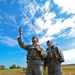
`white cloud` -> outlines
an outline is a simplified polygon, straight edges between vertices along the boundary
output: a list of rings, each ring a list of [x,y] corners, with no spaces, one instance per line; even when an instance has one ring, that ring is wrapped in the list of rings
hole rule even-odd
[[[39,43],[41,44],[45,43],[49,40],[54,39],[54,37],[46,36],[48,37],[44,36],[41,38],[40,37]]]
[[[1,13],[0,20],[2,25],[6,24],[7,25],[18,27],[15,25],[17,24],[16,20],[16,16],[15,15],[11,15],[8,13],[2,10],[1,9]],[[4,24],[2,24],[3,22]],[[2,16],[2,14],[3,14],[3,15]]]
[[[71,30],[69,31],[67,31],[62,34],[61,33],[59,37],[65,37],[65,39],[72,38],[70,37],[75,37],[75,28],[71,28]]]
[[[36,13],[37,11],[40,15],[41,14],[42,17],[41,18],[45,17],[42,15],[46,15],[44,13],[46,12],[44,11],[49,12],[50,8],[49,10],[50,5],[50,1],[49,0],[44,4],[46,5],[39,5],[35,0],[31,2],[27,5],[26,6],[25,0],[24,0],[19,2],[21,3],[19,4],[24,5],[24,8],[22,8],[22,13],[24,17],[22,20],[22,23],[25,24],[26,24],[26,22],[29,23],[34,17],[34,16]],[[45,18],[48,17],[47,13]],[[50,16],[51,16],[51,15],[50,14]],[[29,16],[31,17],[28,17]],[[24,20],[24,18],[25,18],[25,19]],[[35,17],[35,19],[36,19],[36,18]],[[29,22],[27,22],[27,21],[28,21]]]
[[[64,56],[65,60],[66,61],[62,64],[74,64],[75,62],[75,49],[70,49],[72,50],[67,50],[63,51]]]
[[[44,6],[45,11],[49,11],[50,3],[50,1],[48,0],[47,1]]]
[[[71,46],[70,44],[71,47],[75,47],[75,39],[72,44],[71,42]]]
[[[24,8],[22,10],[24,16],[26,16],[26,14],[30,16],[29,19],[33,19],[34,17],[34,15],[38,8],[38,5],[36,1],[35,0],[31,2],[27,5],[24,4],[25,2],[25,0],[23,1],[21,1],[22,4],[23,2]],[[28,16],[27,15],[27,17],[28,17]]]
[[[68,33],[68,37],[75,37],[75,28],[72,28],[69,34]]]
[[[74,59],[75,57],[75,49],[70,49],[72,50],[66,50],[62,53],[64,53],[65,60],[72,59]]]
[[[44,36],[42,38],[41,38],[43,42],[42,43],[46,41],[44,39],[49,39],[50,37],[51,39],[51,35],[52,36],[59,33],[63,30],[63,31],[68,28],[71,27],[72,28],[70,32],[67,34],[65,35],[68,37],[74,37],[75,35],[75,25],[74,21],[75,15],[74,17],[66,19],[64,22],[61,22],[61,19],[57,20],[55,24],[53,25],[51,25],[48,19],[46,21],[44,25],[44,23],[41,18],[41,17],[38,19],[36,19],[37,28],[38,26],[40,31],[39,33],[43,33],[41,32],[45,29],[47,29],[47,31]],[[65,36],[63,35],[60,34],[59,37],[61,35],[61,37]],[[68,24],[68,22],[69,22],[69,23]],[[63,34],[64,34],[64,33],[63,32]],[[44,37],[44,38],[43,40],[43,38]],[[55,38],[55,37],[54,36],[54,38]]]
[[[21,0],[23,1],[20,0],[19,2],[21,6],[23,5],[25,7],[20,9],[22,13],[23,17],[21,23],[24,25],[29,25],[27,24],[31,22],[30,21],[34,18],[35,13],[39,8],[39,6],[35,0],[31,2],[29,1],[31,0]]]
[[[16,24],[16,21],[15,16],[11,15],[12,16],[8,16],[9,19],[15,24]]]
[[[0,42],[9,46],[13,47],[17,45],[18,45],[17,40],[14,40],[13,38],[6,36],[0,36]]]
[[[69,36],[74,37],[75,27],[75,15],[72,17],[70,17],[66,19],[62,22],[63,18],[55,19],[56,15],[57,17],[56,13],[50,12],[50,1],[48,0],[44,3],[46,4],[40,5],[38,5],[38,4],[35,0],[33,1],[27,5],[24,6],[25,7],[21,9],[23,9],[22,12],[23,10],[23,14],[25,18],[25,21],[24,18],[22,22],[25,24],[29,22],[28,27],[29,25],[29,32],[33,33],[31,32],[33,27],[34,32],[38,35],[38,34],[42,34],[44,31],[45,30],[46,30],[45,34],[40,38],[40,43],[43,43],[50,39],[54,39],[56,38],[52,36],[58,34],[63,30],[64,31],[66,29],[70,27],[72,28],[70,32],[67,34],[65,35],[69,37],[71,37]],[[34,16],[36,12],[37,12],[41,13],[40,17],[37,18],[35,17]],[[55,2],[58,2],[59,4],[63,3],[62,4],[64,10],[65,6],[63,6],[65,3],[64,4],[65,1],[60,1],[60,2],[56,0]],[[34,20],[34,26],[30,26],[32,25],[32,22],[30,22],[33,18]],[[68,8],[69,8],[72,9],[68,6],[67,4],[67,8],[66,8],[69,13]],[[63,37],[64,35],[63,36],[64,32],[62,35],[58,35],[58,36]],[[23,6],[24,4],[24,1],[22,1]],[[29,18],[27,14],[31,15],[30,16]],[[56,22],[53,24],[53,23],[55,20]],[[66,5],[67,3],[68,0],[66,2]],[[30,13],[27,13],[28,12]]]
[[[54,1],[58,6],[63,8],[64,9],[60,12],[64,13],[63,12],[71,13],[75,13],[75,0],[54,0]]]
[[[8,21],[14,23],[12,24],[16,24],[17,23],[14,15],[9,15],[8,13],[4,13],[3,17],[4,16],[4,22],[6,22],[8,23]],[[5,20],[6,18],[8,20],[6,21]]]
[[[21,23],[22,24],[25,26],[26,25],[30,22],[30,18],[28,18],[28,17],[23,11],[24,18],[22,18]]]
[[[54,13],[48,13],[48,11],[46,11],[46,13],[40,17],[35,19],[35,25],[39,27],[40,31],[39,34],[42,30],[47,29],[53,27],[52,25],[51,27],[51,21],[52,23],[51,19],[54,19],[55,15]],[[44,20],[41,18],[44,17]],[[45,19],[45,23],[44,21]]]

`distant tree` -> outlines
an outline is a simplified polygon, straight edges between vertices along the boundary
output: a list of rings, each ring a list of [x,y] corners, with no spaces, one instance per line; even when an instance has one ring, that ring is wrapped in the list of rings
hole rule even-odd
[[[5,69],[5,65],[0,65],[0,70],[4,70]]]
[[[13,65],[8,68],[10,69],[16,69],[16,65],[14,63]]]
[[[19,69],[22,67],[18,66],[15,68]]]
[[[26,71],[26,69],[27,68],[23,67],[23,71]]]

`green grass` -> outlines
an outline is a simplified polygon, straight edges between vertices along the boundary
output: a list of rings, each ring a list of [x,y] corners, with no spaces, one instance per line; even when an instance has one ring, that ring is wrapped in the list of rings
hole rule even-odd
[[[25,71],[22,70],[24,69],[8,69],[6,70],[0,70],[0,75],[25,75]],[[72,65],[68,66],[62,66],[62,69],[63,75],[75,75],[75,65],[72,66]],[[45,75],[49,75],[47,74],[47,70],[43,72],[45,72]]]

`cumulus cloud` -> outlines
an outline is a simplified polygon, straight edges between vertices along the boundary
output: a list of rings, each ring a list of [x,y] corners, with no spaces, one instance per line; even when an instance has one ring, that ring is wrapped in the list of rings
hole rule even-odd
[[[62,64],[73,64],[75,60],[75,49],[70,49],[72,50],[67,50],[63,51],[64,56],[65,60],[66,61]]]
[[[23,3],[26,3],[24,1],[20,1],[20,4],[25,6],[24,7],[23,9],[22,7],[23,15],[25,18],[25,20],[23,17],[22,22],[25,26],[27,24],[29,28],[29,32],[28,30],[29,35],[33,34],[33,32],[36,36],[36,34],[39,35],[39,34],[42,35],[40,39],[39,37],[40,41],[40,43],[44,43],[45,42],[49,39],[54,39],[56,38],[52,35],[58,35],[58,37],[66,37],[67,35],[68,39],[70,37],[74,37],[75,27],[75,16],[71,17],[68,18],[63,21],[62,22],[63,18],[60,18],[56,19],[55,17],[57,16],[56,13],[52,12],[50,12],[50,6],[51,4],[49,0],[46,1],[45,4],[41,5],[38,5],[38,4],[35,0],[31,2],[27,5]],[[68,35],[66,29],[68,28],[72,28],[71,29],[68,33]],[[35,17],[36,13],[40,15],[41,16],[36,17],[36,15]],[[54,1],[55,3],[60,1]],[[64,32],[61,34],[60,34],[63,30]],[[58,7],[60,7],[59,4]],[[63,11],[62,9],[61,12]],[[65,5],[64,7],[66,7]],[[30,14],[30,18],[29,16]],[[31,21],[32,19],[33,21]],[[33,24],[31,23],[33,22]]]
[[[5,44],[9,46],[13,47],[17,45],[18,45],[17,40],[14,39],[8,36],[0,36],[0,42],[3,44]]]
[[[55,18],[57,17],[56,12],[50,12],[51,7],[51,3],[50,0],[48,0],[44,3],[46,4],[41,4],[41,5],[36,2],[36,0],[33,1],[28,3],[26,6],[25,1],[25,0],[24,1],[20,1],[20,5],[21,5],[25,8],[21,8],[22,13],[23,17],[23,18],[21,22],[22,24],[28,27],[28,31],[27,32],[28,36],[34,34],[37,36],[39,36],[40,34],[39,40],[41,41],[38,41],[42,44],[43,44],[48,40],[56,39],[59,38],[63,37],[65,38],[69,38],[67,39],[75,37],[75,15],[71,16],[67,17],[69,18],[63,19],[68,16],[66,14],[65,17],[61,18]],[[67,5],[64,6],[65,3],[66,5],[66,3],[68,4],[68,1],[69,0],[65,1],[60,1],[54,0],[54,4],[57,4],[59,9],[61,6],[63,9],[62,8],[59,14],[61,13],[62,14],[65,12],[69,14],[70,13],[74,14],[75,9],[73,12],[72,10],[74,7],[73,8],[69,6],[72,6],[72,5],[70,5],[70,0],[69,3],[69,5]],[[59,36],[57,37],[53,36],[55,35]],[[69,28],[70,28],[70,30],[66,30]],[[71,2],[71,4],[74,3],[72,2]],[[64,7],[66,6],[67,7],[66,8]],[[38,16],[36,15],[37,13],[38,15]],[[66,41],[65,43],[67,43]],[[71,47],[72,49],[72,46]]]
[[[39,20],[37,19],[36,21],[38,22],[36,23],[38,26],[41,32],[40,33],[42,33],[43,30],[46,29],[47,31],[46,31],[45,35],[41,38],[43,42],[42,43],[46,41],[44,39],[46,38],[47,39],[48,38],[49,39],[51,37],[52,38],[53,35],[59,34],[58,37],[65,37],[66,38],[66,35],[69,39],[70,37],[74,37],[75,36],[75,23],[74,23],[74,19],[75,17],[69,18],[65,20],[64,22],[61,22],[61,19],[57,20],[56,23],[54,25],[51,25],[50,23],[47,23],[47,22],[44,24],[43,21],[41,20],[41,18],[39,18]],[[67,31],[65,31],[67,28],[71,28],[71,30],[68,32],[69,33],[64,35],[64,33],[60,34],[60,32],[65,31],[66,33]],[[42,25],[38,24],[41,23]],[[53,39],[55,39],[55,37]],[[69,22],[69,23],[68,22]],[[44,39],[43,38],[44,38]]]
[[[75,6],[74,8],[75,4],[75,0],[65,0],[67,1],[63,0],[54,0],[54,2],[59,6],[57,7],[62,7],[62,9],[61,13],[65,12],[70,13],[74,13],[75,15]]]

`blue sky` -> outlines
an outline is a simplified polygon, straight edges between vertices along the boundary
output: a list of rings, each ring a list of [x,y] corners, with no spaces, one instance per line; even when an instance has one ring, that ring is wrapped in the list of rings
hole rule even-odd
[[[19,46],[17,42],[17,38],[19,37],[19,33],[18,30],[21,25],[22,27],[24,36],[25,36],[25,38],[23,37],[23,40],[25,44],[28,44],[25,39],[26,38],[31,44],[31,39],[33,36],[37,36],[39,38],[39,42],[45,49],[47,48],[46,43],[47,40],[53,40],[54,44],[59,46],[61,49],[63,53],[65,58],[65,62],[62,64],[74,64],[75,62],[75,5],[75,1],[73,0],[40,0],[0,0],[0,64],[5,65],[7,67],[8,67],[13,64],[19,65],[23,67],[27,65],[26,62],[26,56],[27,52],[21,48]]]

